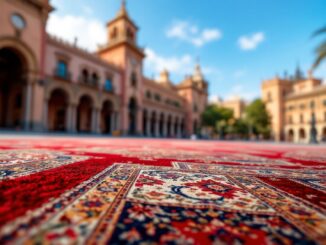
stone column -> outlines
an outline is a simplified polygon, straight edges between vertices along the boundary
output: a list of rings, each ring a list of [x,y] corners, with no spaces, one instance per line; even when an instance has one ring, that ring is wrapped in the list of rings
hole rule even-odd
[[[102,110],[98,109],[96,111],[96,124],[95,128],[96,127],[95,129],[96,133],[100,134],[102,133],[101,130],[101,111]]]
[[[72,109],[71,105],[68,105],[66,113],[66,130],[67,132],[71,132],[71,128],[72,122],[71,124],[72,116]]]
[[[67,110],[67,117],[66,121],[67,121],[66,127],[68,132],[72,133],[76,133],[76,129],[77,115],[77,106],[74,104],[69,104]]]
[[[99,108],[95,108],[94,111],[95,109],[94,115],[95,113],[94,118],[95,116],[94,123],[94,128],[93,132],[99,134],[101,133],[101,128],[100,126],[101,120],[100,116],[101,118],[101,112]]]
[[[49,130],[48,119],[48,103],[49,103],[47,99],[44,100],[43,111],[43,131],[45,131],[45,132]]]
[[[96,110],[93,106],[91,113],[91,133],[95,133],[96,119]]]
[[[175,124],[172,118],[171,122],[170,131],[172,137],[174,138],[175,136]]]
[[[181,129],[181,124],[179,121],[178,128],[177,137],[180,138],[181,138],[182,134]]]
[[[160,136],[159,131],[159,120],[156,120],[155,123],[155,137],[159,137]]]
[[[31,82],[27,82],[26,88],[25,105],[24,125],[24,130],[28,131],[30,129],[31,113],[31,109],[32,91],[32,84]]]
[[[149,115],[146,119],[147,121],[146,126],[146,130],[145,128],[146,132],[147,137],[149,137],[151,136],[151,121]]]
[[[68,116],[70,117],[69,122],[70,122],[69,127],[69,132],[74,133],[76,133],[77,114],[77,106],[74,104],[70,104],[68,108],[68,113],[69,111]]]
[[[163,137],[167,137],[167,120],[163,120]]]

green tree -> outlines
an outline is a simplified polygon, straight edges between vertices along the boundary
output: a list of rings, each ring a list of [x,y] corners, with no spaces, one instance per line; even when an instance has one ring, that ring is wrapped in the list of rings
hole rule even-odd
[[[217,106],[218,105],[209,105],[205,110],[202,115],[202,118],[203,126],[208,126],[213,128],[216,133],[217,131],[220,135],[220,137],[223,137],[227,125],[229,120],[233,118],[233,111],[229,109]]]
[[[232,128],[233,129],[232,133],[236,135],[240,138],[246,138],[248,135],[249,131],[249,127],[247,121],[241,118],[235,120],[233,125]]]
[[[313,70],[317,68],[322,61],[326,58],[326,39],[324,39],[317,47],[315,50],[316,56],[315,60],[312,67]],[[313,32],[313,37],[316,37],[324,34],[325,36],[326,32],[326,26],[324,26],[324,27],[318,30],[314,33]]]
[[[256,99],[248,106],[247,107],[245,111],[245,119],[249,127],[249,131],[252,131],[249,133],[252,133],[256,135],[263,135],[265,139],[269,136],[270,132],[270,119],[264,103],[263,103],[261,99]]]

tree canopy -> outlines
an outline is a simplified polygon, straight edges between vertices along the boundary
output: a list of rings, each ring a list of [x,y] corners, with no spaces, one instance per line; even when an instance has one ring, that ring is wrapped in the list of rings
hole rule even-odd
[[[208,105],[202,115],[202,121],[204,126],[207,126],[216,127],[217,122],[222,121],[226,121],[232,118],[233,117],[233,113],[232,110],[226,108],[220,107],[216,105]]]
[[[252,127],[253,133],[257,134],[261,134],[265,136],[267,138],[270,132],[270,119],[264,103],[263,103],[261,99],[255,99],[251,104],[246,107],[245,114],[245,119],[249,126],[250,127]]]

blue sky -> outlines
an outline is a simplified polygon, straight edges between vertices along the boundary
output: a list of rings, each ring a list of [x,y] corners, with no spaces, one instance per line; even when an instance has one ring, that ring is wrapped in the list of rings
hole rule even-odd
[[[326,0],[190,0],[128,0],[127,7],[130,15],[140,28],[138,39],[139,45],[145,48],[148,57],[145,63],[145,74],[150,77],[158,75],[159,70],[166,68],[170,70],[172,79],[177,83],[187,74],[191,73],[198,56],[209,85],[209,90],[211,97],[219,96],[225,99],[235,96],[252,99],[260,95],[260,84],[263,79],[271,78],[277,74],[282,75],[285,70],[292,74],[298,62],[304,71],[308,70],[314,58],[314,49],[322,38],[311,39],[312,32],[326,24]],[[78,44],[91,50],[95,50],[97,44],[106,42],[106,36],[104,24],[115,16],[121,4],[119,0],[52,0],[52,4],[57,8],[50,18],[47,31],[71,41],[78,36]],[[314,73],[320,77],[326,79],[326,62]]]

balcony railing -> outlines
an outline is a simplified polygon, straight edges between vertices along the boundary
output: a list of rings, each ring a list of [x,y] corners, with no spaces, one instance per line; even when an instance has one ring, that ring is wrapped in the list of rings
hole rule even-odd
[[[63,72],[63,71],[57,68],[55,68],[54,71],[54,76],[57,78],[69,81],[71,81],[72,76],[70,72],[68,71]]]
[[[95,79],[90,77],[91,78],[82,77],[84,76],[79,76],[79,77],[78,81],[82,84],[86,84],[85,85],[97,87],[99,82],[99,79]]]

